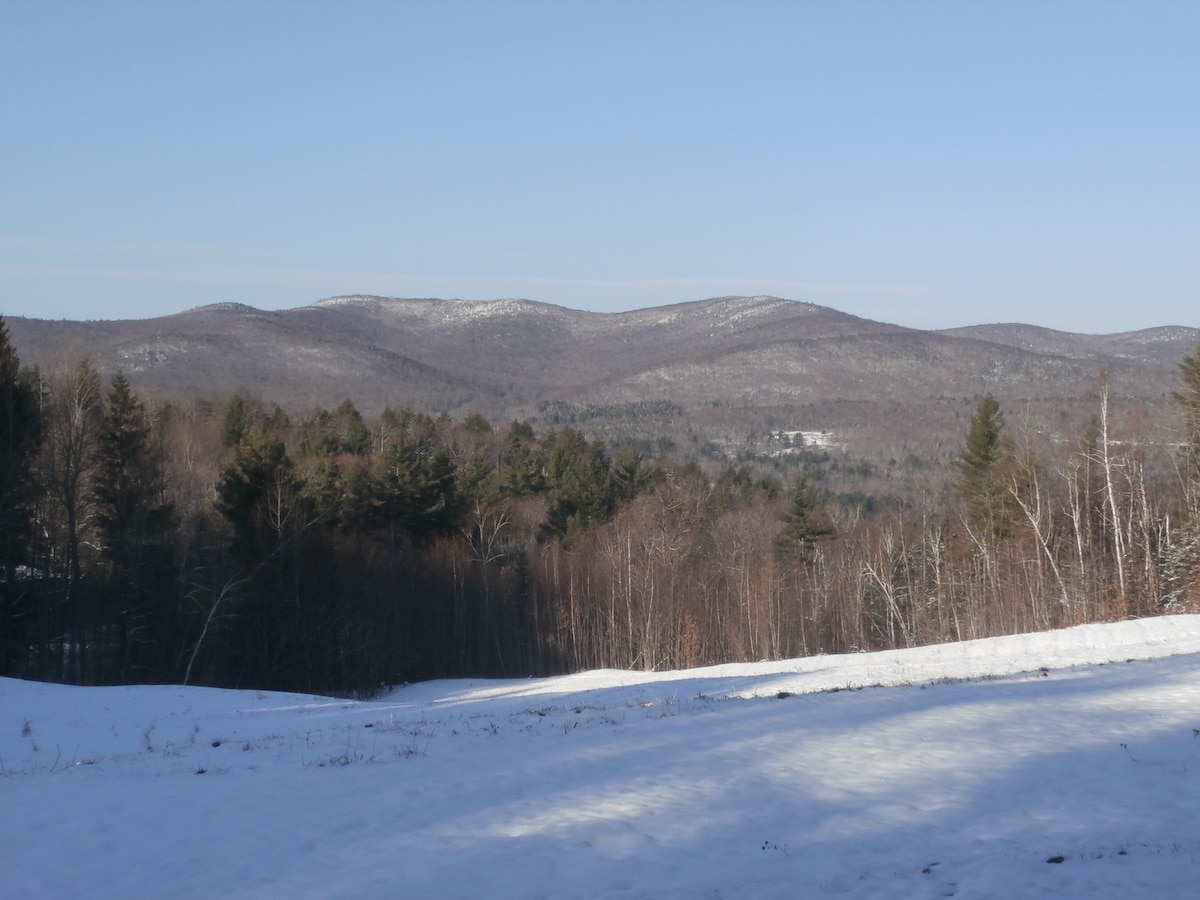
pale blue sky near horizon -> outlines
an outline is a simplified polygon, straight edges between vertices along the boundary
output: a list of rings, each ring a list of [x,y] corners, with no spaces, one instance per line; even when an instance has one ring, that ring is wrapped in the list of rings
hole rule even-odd
[[[521,297],[574,308],[612,312],[731,294],[770,294],[921,329],[1016,321],[1090,334],[1200,323],[1200,4],[1189,0],[796,2],[610,2],[286,0],[0,1],[0,315],[79,319],[152,317],[220,301],[288,309],[340,294],[479,299]]]

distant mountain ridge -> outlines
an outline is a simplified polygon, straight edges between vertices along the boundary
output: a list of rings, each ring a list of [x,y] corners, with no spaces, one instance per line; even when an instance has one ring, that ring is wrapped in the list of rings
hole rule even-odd
[[[1077,358],[1115,361],[1125,359],[1144,361],[1156,360],[1163,363],[1173,363],[1179,360],[1181,347],[1194,347],[1198,330],[1181,326],[1163,326],[1135,331],[1101,335],[1090,335],[1064,332],[1037,326],[1020,324],[995,324],[970,326],[939,331],[945,335],[967,337],[1030,351]]]
[[[1082,335],[1017,324],[925,331],[873,321],[814,304],[766,296],[717,298],[616,313],[585,312],[528,300],[465,301],[356,295],[329,298],[291,310],[266,311],[227,302],[151,319],[84,322],[7,318],[21,361],[45,366],[65,354],[88,355],[104,372],[124,371],[136,389],[175,395],[223,396],[241,390],[290,407],[333,406],[348,396],[368,414],[387,405],[458,414],[474,410],[492,418],[521,417],[545,402],[605,404],[667,399],[687,407],[716,404],[768,407],[831,402],[914,402],[926,397],[978,394],[987,389],[1006,396],[1071,397],[1081,395],[1103,367],[1124,395],[1162,397],[1178,361],[1200,341],[1200,330],[1173,326],[1113,335]]]

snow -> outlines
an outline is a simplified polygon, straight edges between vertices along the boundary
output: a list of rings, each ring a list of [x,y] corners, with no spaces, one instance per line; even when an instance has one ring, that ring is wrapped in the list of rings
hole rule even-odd
[[[1175,616],[908,650],[663,672],[601,671],[547,679],[441,681],[406,686],[367,702],[274,693],[160,686],[82,688],[0,679],[0,788],[6,897],[808,897],[1180,897],[1193,895],[1200,872],[1200,835],[1195,828],[1200,772],[1200,616]]]
[[[433,299],[418,299],[383,297],[371,295],[351,295],[326,298],[309,305],[308,309],[338,306],[361,306],[395,315],[399,314],[418,317],[429,323],[450,324],[522,315],[546,318],[554,317],[562,312],[562,308],[519,298],[502,298],[493,300]]]

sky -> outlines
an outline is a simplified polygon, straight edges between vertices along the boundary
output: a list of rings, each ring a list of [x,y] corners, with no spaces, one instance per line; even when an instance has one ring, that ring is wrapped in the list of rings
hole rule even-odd
[[[219,301],[283,310],[341,294],[478,299],[521,298],[608,313],[732,294],[770,294],[923,329],[1014,320],[1072,331],[1102,333],[1200,322],[1200,7],[1190,0],[941,2],[623,1],[377,2],[0,0],[0,315],[79,319],[153,317]]]

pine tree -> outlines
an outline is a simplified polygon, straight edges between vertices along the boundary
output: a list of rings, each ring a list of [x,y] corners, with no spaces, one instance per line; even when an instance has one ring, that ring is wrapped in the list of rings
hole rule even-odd
[[[504,443],[501,479],[504,490],[514,496],[525,496],[539,493],[545,489],[545,461],[537,445],[533,430],[529,423],[514,421]]]
[[[645,466],[642,454],[634,444],[625,444],[617,453],[613,460],[611,469],[613,489],[616,499],[622,502],[630,501],[647,487],[653,477],[649,469]]]
[[[283,443],[264,423],[250,430],[235,446],[217,484],[217,509],[232,525],[237,546],[249,560],[258,562],[265,558],[279,545],[289,528],[299,492],[299,484]]]
[[[35,481],[32,475],[32,465],[40,434],[40,426],[37,396],[30,373],[22,371],[4,320],[0,316],[0,671],[9,671],[10,654],[15,652],[29,621],[20,601],[24,594],[18,581],[18,567],[28,561],[31,520],[30,508]]]
[[[363,420],[359,411],[347,397],[339,406],[334,414],[341,440],[341,452],[357,455],[366,455],[371,449],[372,437]]]
[[[454,531],[461,512],[453,459],[448,449],[441,444],[409,441],[401,434],[389,440],[375,465],[375,491],[378,514],[382,523],[401,526],[417,544],[422,543],[439,534]]]
[[[985,528],[997,536],[1005,530],[1007,518],[1006,489],[1001,479],[1001,463],[1011,455],[1011,443],[1003,433],[1004,421],[999,404],[991,393],[987,393],[980,401],[972,418],[965,446],[957,462],[962,475],[955,492],[966,501],[968,523],[974,528]]]
[[[120,679],[129,680],[132,666],[151,662],[150,646],[162,628],[152,625],[160,606],[154,602],[155,593],[163,591],[170,572],[170,532],[173,526],[171,506],[165,501],[161,461],[151,442],[151,427],[141,401],[131,392],[127,379],[120,372],[111,380],[111,388],[104,400],[93,485],[94,522],[102,556],[110,568],[109,577],[116,605],[115,614],[123,645]]]
[[[822,514],[819,502],[813,489],[808,483],[806,473],[800,470],[794,478],[787,508],[782,515],[784,527],[777,541],[778,547],[786,553],[805,556],[816,543],[836,537],[836,530]]]
[[[1172,394],[1182,408],[1184,427],[1183,467],[1188,494],[1194,504],[1200,504],[1200,343],[1191,354],[1185,357],[1179,364],[1183,386]],[[1200,513],[1200,509],[1193,512]]]
[[[607,455],[599,442],[588,443],[582,434],[571,428],[566,428],[561,433],[547,437],[549,448],[547,464],[547,481],[550,505],[547,526],[551,531],[564,537],[568,543],[574,541],[592,526],[604,521],[611,515],[615,499]]]
[[[132,566],[145,543],[158,540],[170,524],[170,508],[163,500],[162,464],[150,441],[151,428],[142,401],[132,393],[126,377],[119,372],[111,381],[111,389],[105,398],[94,481],[95,519],[100,531],[102,552],[119,567]]]
[[[228,449],[235,447],[247,433],[248,417],[245,401],[240,395],[235,395],[228,402],[222,415],[221,428],[223,445]]]
[[[1183,445],[1180,451],[1180,469],[1184,484],[1185,511],[1182,525],[1176,532],[1167,554],[1166,573],[1167,591],[1163,602],[1170,603],[1188,599],[1194,604],[1200,601],[1200,345],[1179,363],[1182,380],[1182,388],[1172,393],[1180,405],[1183,417],[1184,433]]]

